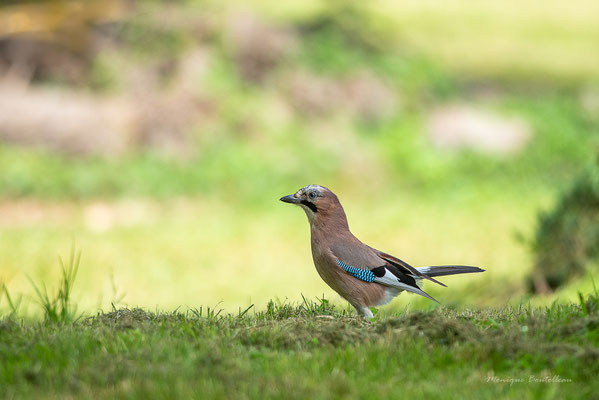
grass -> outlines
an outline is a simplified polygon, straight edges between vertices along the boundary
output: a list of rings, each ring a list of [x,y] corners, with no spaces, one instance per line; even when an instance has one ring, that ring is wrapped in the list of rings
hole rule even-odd
[[[72,303],[72,290],[77,274],[81,257],[81,252],[75,254],[74,245],[67,265],[60,256],[58,257],[62,273],[60,281],[60,285],[57,291],[54,295],[50,294],[47,289],[45,283],[42,282],[39,286],[30,278],[29,279],[37,296],[39,302],[43,309],[46,320],[53,322],[68,323],[76,319],[76,308]],[[9,296],[7,288],[4,288],[8,299]],[[14,313],[15,307],[10,303]]]
[[[4,286],[4,297],[11,308],[0,316],[0,397],[62,398],[67,397],[118,398],[299,398],[373,398],[407,396],[439,398],[587,398],[598,389],[594,376],[599,372],[599,292],[596,288],[588,295],[577,292],[577,302],[535,306],[528,304],[473,309],[454,306],[415,311],[409,308],[378,310],[372,320],[365,320],[346,308],[339,308],[324,297],[313,300],[302,295],[299,302],[269,301],[264,308],[256,309],[253,304],[230,314],[217,307],[178,307],[172,312],[150,311],[139,308],[117,308],[113,303],[111,312],[99,312],[92,316],[76,315],[72,293],[80,257],[73,249],[66,264],[61,261],[62,275],[56,291],[47,291],[31,281],[36,290],[41,317],[26,316]]]
[[[599,389],[594,378],[599,372],[599,332],[598,297],[596,293],[581,298],[579,304],[554,304],[548,307],[519,306],[477,310],[444,308],[424,312],[380,313],[370,322],[339,309],[324,299],[293,304],[270,302],[263,311],[245,310],[232,314],[201,308],[167,313],[125,308],[64,324],[18,320],[15,316],[0,319],[0,396],[7,398],[18,396],[41,398],[88,397],[99,398],[292,398],[374,398],[393,397],[462,398],[588,398]]]

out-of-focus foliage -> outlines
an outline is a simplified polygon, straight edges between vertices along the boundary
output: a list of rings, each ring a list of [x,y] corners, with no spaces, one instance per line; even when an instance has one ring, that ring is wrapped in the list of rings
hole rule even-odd
[[[533,256],[514,239],[514,230],[527,237],[533,234],[536,213],[595,157],[599,134],[599,28],[596,1],[402,1],[174,1],[66,0],[1,3],[0,18],[0,224],[2,264],[0,280],[17,293],[31,289],[23,274],[50,281],[53,255],[75,236],[83,252],[84,266],[77,277],[86,291],[104,299],[81,299],[84,310],[107,305],[111,273],[127,293],[130,304],[224,303],[229,309],[278,296],[296,299],[300,292],[320,294],[327,289],[311,267],[304,216],[277,203],[277,199],[310,182],[329,186],[340,196],[357,235],[369,243],[402,256],[412,263],[472,263],[488,269],[485,274],[451,281],[451,290],[432,294],[454,304],[495,305],[521,301]],[[568,283],[552,297],[531,299],[540,302],[575,295],[580,285],[591,285],[589,279]],[[394,302],[394,307],[420,303],[407,295]],[[288,269],[280,274],[282,259]]]
[[[596,268],[599,255],[599,157],[596,162],[587,168],[576,180],[570,189],[561,195],[555,207],[539,216],[539,224],[533,246],[536,256],[536,261],[530,282],[535,291],[539,293],[545,293],[565,284],[571,277],[580,276],[587,267]]]
[[[416,187],[442,193],[487,185],[521,190],[566,183],[569,176],[591,157],[590,147],[596,142],[599,111],[593,51],[586,51],[590,38],[599,37],[595,27],[588,24],[588,13],[568,11],[569,20],[556,20],[557,7],[520,7],[516,17],[508,6],[443,4],[439,9],[413,3],[314,2],[307,4],[266,5],[259,2],[242,5],[231,2],[113,2],[84,7],[76,1],[26,3],[0,8],[5,20],[18,21],[19,11],[31,6],[30,23],[15,24],[10,36],[7,31],[0,44],[5,70],[30,79],[26,89],[3,88],[1,97],[0,138],[10,145],[0,150],[3,171],[0,192],[3,196],[77,197],[206,193],[231,186],[250,196],[261,182],[268,182],[274,193],[290,181],[343,181],[348,175],[358,182],[374,175],[397,182],[397,187]],[[428,132],[438,110],[450,109],[453,104],[479,114],[521,121],[528,134],[516,150],[505,156],[481,152],[475,143],[455,148],[435,142],[436,132]],[[67,50],[73,47],[60,39],[87,36],[85,52]],[[561,55],[549,63],[543,50],[550,44]],[[479,142],[492,132],[483,119]],[[14,150],[13,144],[37,148],[33,150]],[[571,59],[572,69],[552,68],[564,64]],[[579,70],[582,52],[589,62]],[[42,171],[53,171],[49,182]],[[37,10],[49,6],[54,14]],[[39,27],[34,35],[25,28]]]

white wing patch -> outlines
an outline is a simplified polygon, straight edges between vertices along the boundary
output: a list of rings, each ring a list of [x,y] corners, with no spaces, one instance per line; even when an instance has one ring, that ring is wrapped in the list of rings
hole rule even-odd
[[[387,269],[385,269],[385,275],[381,277],[375,277],[374,282],[384,285],[397,290],[395,294],[392,292],[386,292],[384,300],[389,296],[395,297],[403,290],[418,294],[437,302],[438,301],[417,287],[412,286],[402,282],[393,274]],[[418,283],[421,278],[414,277]],[[389,299],[387,302],[391,300]]]
[[[398,284],[401,284],[401,281],[392,273],[389,270],[385,268],[385,275],[381,277],[375,277],[374,282],[375,282],[388,286],[397,287]]]

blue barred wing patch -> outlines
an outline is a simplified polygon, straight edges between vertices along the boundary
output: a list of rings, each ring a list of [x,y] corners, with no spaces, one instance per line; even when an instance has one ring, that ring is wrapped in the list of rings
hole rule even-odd
[[[350,274],[356,278],[366,282],[373,282],[375,278],[375,274],[368,269],[364,269],[351,266],[346,264],[342,260],[337,259],[337,263],[342,269]]]

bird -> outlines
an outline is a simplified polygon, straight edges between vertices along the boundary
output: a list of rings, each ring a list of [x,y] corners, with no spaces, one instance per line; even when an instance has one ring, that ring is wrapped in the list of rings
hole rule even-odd
[[[281,197],[280,201],[300,206],[305,211],[310,225],[312,257],[316,270],[325,283],[353,306],[358,314],[366,318],[373,318],[372,307],[385,305],[402,292],[406,291],[420,295],[438,303],[438,301],[421,289],[422,281],[427,280],[446,287],[434,277],[458,274],[484,272],[485,270],[474,266],[454,265],[429,266],[416,268],[396,257],[367,245],[354,236],[350,230],[345,212],[337,196],[328,188],[318,185],[309,185],[300,189],[294,194]]]

